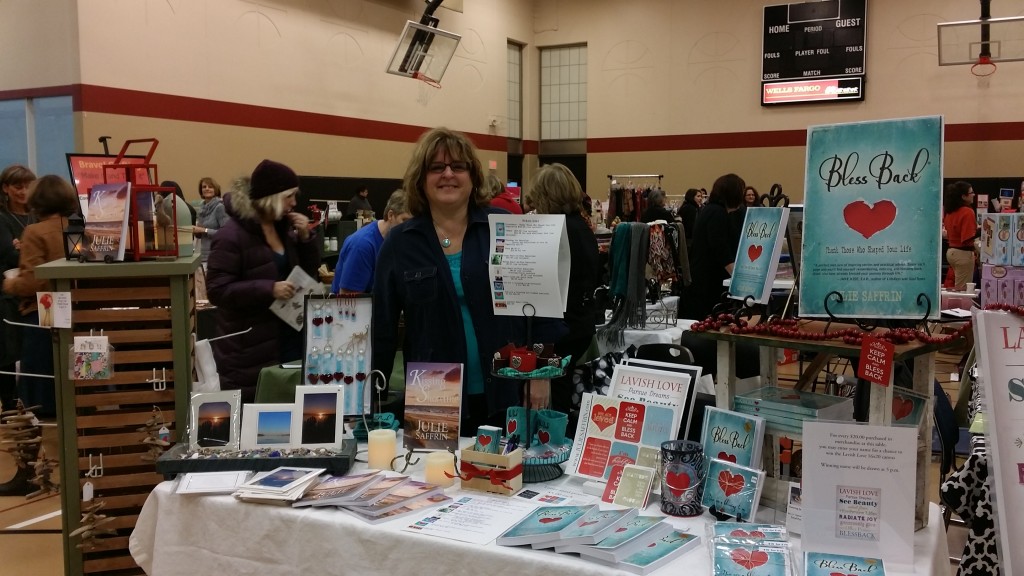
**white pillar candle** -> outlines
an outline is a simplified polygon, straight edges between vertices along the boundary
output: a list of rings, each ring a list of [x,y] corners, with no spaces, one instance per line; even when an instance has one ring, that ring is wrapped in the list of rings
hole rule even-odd
[[[454,485],[455,463],[453,454],[447,451],[430,452],[426,457],[425,480],[427,483],[446,488]],[[445,472],[452,477],[447,476]]]
[[[370,430],[368,434],[368,467],[372,469],[390,470],[392,461],[396,455],[396,431],[388,429],[380,429],[376,430]]]

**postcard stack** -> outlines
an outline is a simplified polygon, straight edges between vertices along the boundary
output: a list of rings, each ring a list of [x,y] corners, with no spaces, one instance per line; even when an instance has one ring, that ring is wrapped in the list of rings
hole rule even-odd
[[[735,397],[735,410],[741,413],[759,416],[764,419],[767,426],[778,431],[798,434],[802,434],[804,420],[820,420],[853,421],[853,400],[849,398],[768,386]]]
[[[559,553],[574,553],[587,560],[637,574],[647,574],[670,562],[679,556],[699,546],[700,537],[677,529],[657,517],[639,516],[635,508],[602,510],[596,505],[578,506],[544,506],[537,509],[497,538],[497,544],[506,546],[529,545],[536,549],[552,549]]]
[[[318,507],[335,506],[369,523],[378,523],[450,501],[450,497],[445,496],[441,487],[416,481],[405,475],[389,475],[379,471],[373,471],[343,476],[327,476],[300,500],[294,503],[295,507]]]
[[[322,468],[304,468],[283,466],[265,473],[257,474],[250,480],[242,484],[234,494],[237,499],[248,502],[269,504],[288,505],[296,501],[304,495],[307,491],[318,483],[321,475],[326,471]]]
[[[785,528],[778,525],[725,522],[718,522],[709,526],[707,535],[711,543],[712,567],[714,576],[788,576],[793,573],[793,566],[791,545]]]

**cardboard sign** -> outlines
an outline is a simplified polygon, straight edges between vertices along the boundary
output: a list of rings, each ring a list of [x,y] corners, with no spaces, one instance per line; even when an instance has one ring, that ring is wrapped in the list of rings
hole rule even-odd
[[[869,336],[865,336],[863,340],[857,372],[858,377],[883,386],[889,386],[892,374],[893,357],[895,352],[895,345],[887,341]]]

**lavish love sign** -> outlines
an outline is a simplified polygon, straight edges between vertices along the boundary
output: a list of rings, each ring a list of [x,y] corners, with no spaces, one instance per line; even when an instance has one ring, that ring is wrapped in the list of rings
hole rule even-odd
[[[847,205],[843,211],[843,219],[849,227],[860,234],[867,240],[879,232],[889,227],[895,220],[897,209],[896,205],[890,200],[881,200],[870,206],[862,200],[858,200]]]

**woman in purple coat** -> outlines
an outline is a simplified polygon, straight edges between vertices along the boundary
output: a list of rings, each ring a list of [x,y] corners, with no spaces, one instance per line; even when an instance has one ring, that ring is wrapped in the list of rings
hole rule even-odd
[[[213,346],[222,389],[242,389],[242,402],[253,402],[259,370],[265,366],[302,358],[302,336],[269,310],[275,299],[290,299],[298,287],[285,279],[296,265],[315,278],[320,261],[320,246],[306,216],[292,211],[296,203],[299,181],[294,171],[280,163],[264,160],[256,167],[250,178],[237,181],[233,190],[225,199],[226,210],[230,218],[214,237],[208,262],[207,285],[210,302],[218,307],[217,328],[220,336],[253,328],[248,333],[219,340]]]

